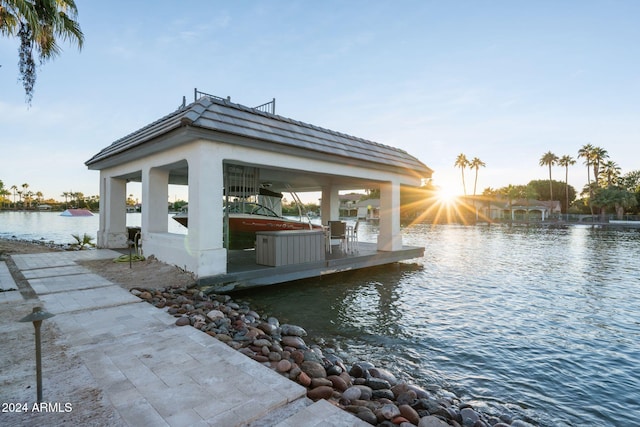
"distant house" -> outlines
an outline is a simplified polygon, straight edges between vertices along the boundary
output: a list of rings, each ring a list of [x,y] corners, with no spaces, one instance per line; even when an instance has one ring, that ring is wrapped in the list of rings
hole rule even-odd
[[[363,196],[363,194],[355,193],[348,194],[343,194],[339,195],[340,206],[339,208],[341,217],[353,217],[357,215],[357,203]]]
[[[43,211],[50,211],[52,208],[52,206],[47,204],[42,204],[38,205],[38,210]]]
[[[367,199],[356,202],[357,214],[357,218],[367,220],[378,220],[380,216],[380,199]]]
[[[561,213],[561,205],[560,201],[543,201],[532,199],[518,199],[510,201],[498,199],[492,200],[488,203],[478,202],[478,208],[486,218],[494,220],[510,220],[515,221],[519,220],[528,221],[542,221],[547,220],[550,216]]]

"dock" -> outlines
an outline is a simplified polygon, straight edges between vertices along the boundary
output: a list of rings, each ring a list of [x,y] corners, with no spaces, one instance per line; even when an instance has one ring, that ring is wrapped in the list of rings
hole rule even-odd
[[[228,252],[227,274],[203,278],[198,281],[198,285],[210,287],[214,292],[229,292],[276,284],[365,268],[394,263],[400,261],[424,257],[424,247],[405,246],[399,251],[378,251],[376,243],[358,242],[358,250],[353,252],[334,251],[326,254],[325,260],[305,263],[272,267],[257,264],[255,250],[232,251]]]

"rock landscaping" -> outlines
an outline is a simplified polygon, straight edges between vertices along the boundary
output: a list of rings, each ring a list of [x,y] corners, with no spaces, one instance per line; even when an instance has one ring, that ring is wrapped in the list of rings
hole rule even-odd
[[[419,387],[397,379],[393,373],[365,361],[359,361],[348,366],[332,349],[323,349],[317,345],[310,345],[305,342],[307,332],[300,326],[279,323],[278,319],[260,315],[243,302],[233,300],[229,295],[207,294],[194,285],[176,286],[158,289],[136,287],[130,290],[133,294],[176,317],[176,326],[192,326],[213,337],[260,363],[307,388],[307,397],[312,400],[324,399],[374,426],[429,427],[447,426],[466,427],[525,427],[533,425],[522,420],[514,419],[509,415],[492,416],[475,410],[452,394],[437,396]]]

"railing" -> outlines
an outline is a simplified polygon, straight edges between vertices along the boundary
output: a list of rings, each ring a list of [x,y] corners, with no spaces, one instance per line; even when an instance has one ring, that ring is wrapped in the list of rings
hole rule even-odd
[[[275,114],[275,98],[271,99],[273,100],[253,108],[256,110],[272,114]]]
[[[231,99],[229,95],[225,98],[220,97],[200,91],[197,90],[197,88],[194,88],[194,102],[203,97],[208,97],[223,101],[225,100],[230,101]]]
[[[222,101],[231,101],[230,95],[225,98],[210,94],[200,91],[196,88],[194,88],[194,102],[195,102],[204,97],[208,97]],[[252,108],[256,110],[272,114],[275,114],[275,103],[276,101],[274,97],[273,100]],[[182,109],[186,106],[186,99],[183,97]]]

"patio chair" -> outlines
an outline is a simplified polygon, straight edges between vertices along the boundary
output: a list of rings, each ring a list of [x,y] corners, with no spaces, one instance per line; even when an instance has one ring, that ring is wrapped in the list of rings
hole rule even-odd
[[[333,240],[339,240],[340,249],[346,252],[348,241],[347,243],[346,227],[346,223],[341,221],[329,221],[329,253],[332,253],[332,246]]]
[[[347,227],[347,242],[348,250],[351,252],[359,253],[358,238],[358,231],[359,221],[357,220],[354,226]]]

